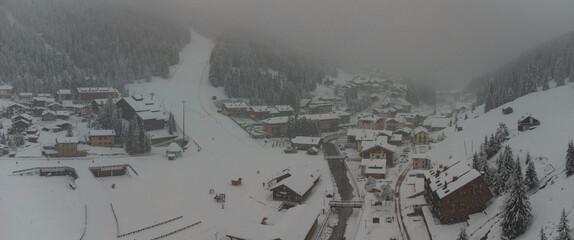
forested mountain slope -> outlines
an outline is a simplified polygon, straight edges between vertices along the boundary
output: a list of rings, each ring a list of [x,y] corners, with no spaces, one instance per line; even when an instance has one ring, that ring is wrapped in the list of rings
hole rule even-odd
[[[323,64],[302,51],[294,49],[281,49],[258,42],[230,37],[219,37],[215,39],[216,45],[211,54],[209,80],[214,87],[223,86],[228,97],[249,98],[252,104],[288,104],[295,108],[299,108],[299,101],[306,92],[314,90],[317,84],[328,81],[327,76],[336,76],[337,69],[327,64]]]
[[[574,71],[574,32],[560,37],[545,43],[528,52],[511,62],[493,72],[484,75],[473,80],[468,89],[478,92],[477,105],[485,103],[485,110],[487,111],[519,97],[536,91],[540,89],[545,90],[549,89],[549,83],[553,81],[559,86],[564,85],[565,79],[572,78]]]
[[[190,40],[189,25],[160,11],[144,7],[141,1],[121,0],[117,1],[107,0],[78,1],[72,0],[1,0],[0,5],[0,70],[0,81],[13,84],[16,91],[49,92],[62,87],[71,88],[82,86],[112,86],[122,89],[125,83],[135,79],[149,78],[153,76],[168,77],[168,66],[179,63],[179,52]]]

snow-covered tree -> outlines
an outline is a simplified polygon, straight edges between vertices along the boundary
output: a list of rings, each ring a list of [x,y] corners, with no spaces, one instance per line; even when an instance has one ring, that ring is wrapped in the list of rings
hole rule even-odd
[[[532,161],[531,156],[529,152],[527,152],[525,162],[526,166],[527,165]]]
[[[496,161],[497,165],[497,170],[495,183],[494,190],[494,194],[499,196],[505,193],[509,189],[511,188],[511,184],[510,177],[512,174],[514,168],[516,168],[515,162],[513,158],[513,154],[511,148],[507,145],[505,148],[504,152],[499,155]]]
[[[565,211],[565,209],[563,209],[560,219],[560,221],[557,227],[557,230],[558,236],[556,236],[555,240],[571,240],[573,239],[572,234],[572,230],[568,224],[569,220],[567,219],[567,215]]]
[[[465,228],[461,228],[461,229],[458,235],[457,240],[468,240],[468,236],[466,232],[466,229]]]
[[[566,157],[566,172],[567,176],[572,176],[570,175],[574,174],[574,141],[572,140],[570,140],[568,146]]]
[[[526,194],[523,184],[521,169],[518,167],[520,163],[516,162],[511,182],[512,186],[505,200],[502,216],[502,220],[500,223],[502,230],[503,239],[514,239],[524,233],[532,221],[531,204],[530,206],[529,198]]]
[[[71,128],[68,128],[66,135],[66,137],[73,137],[74,136],[73,132]]]
[[[176,126],[174,117],[173,113],[170,113],[169,116],[167,123],[168,131],[170,135],[173,135],[176,130]]]
[[[529,190],[533,189],[538,186],[539,180],[537,176],[537,175],[533,161],[529,161],[529,162],[527,166],[525,176],[524,183],[527,187],[528,191]]]

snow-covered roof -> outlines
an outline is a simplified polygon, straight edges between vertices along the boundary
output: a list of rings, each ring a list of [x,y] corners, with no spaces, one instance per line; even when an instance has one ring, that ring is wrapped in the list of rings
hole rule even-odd
[[[416,153],[418,154],[412,154],[411,158],[412,157],[414,160],[415,158],[422,159],[429,159],[428,154],[424,153],[425,154],[421,153]]]
[[[268,106],[252,106],[250,107],[251,111],[258,113],[259,112],[268,112],[270,111],[270,107]]]
[[[84,87],[82,88],[77,88],[77,91],[80,93],[88,93],[105,92],[103,93],[110,92],[114,92],[119,93],[119,91],[117,89],[109,87]]]
[[[160,120],[166,120],[170,117],[164,112],[161,112],[143,111],[141,112],[137,112],[136,114],[143,120],[149,120],[153,119]]]
[[[43,116],[47,114],[50,114],[56,116],[56,113],[54,111],[48,110],[44,110],[41,115]]]
[[[230,103],[225,103],[224,106],[228,109],[244,108],[248,108],[249,107],[245,104],[247,103],[241,102],[228,102]]]
[[[293,111],[295,110],[289,105],[278,105],[274,107],[280,112]]]
[[[311,114],[309,115],[301,115],[300,118],[305,118],[309,120],[327,120],[340,119],[340,117],[334,114]]]
[[[397,118],[389,118],[385,121],[388,122],[395,121],[400,123],[404,123],[406,120],[404,118],[400,117],[395,117]]]
[[[319,173],[318,169],[314,171],[310,171],[307,169],[290,169],[289,172],[290,176],[277,183],[271,190],[283,185],[290,189],[301,196],[303,196],[307,191],[313,187],[316,180],[320,178],[321,174]]]
[[[445,128],[449,126],[451,121],[449,118],[441,118],[435,117],[437,118],[433,118],[431,124],[431,128]]]
[[[75,137],[57,137],[56,140],[57,143],[78,143],[78,139]]]
[[[371,160],[366,163],[364,173],[367,174],[385,174],[386,172],[386,164],[387,160],[385,159],[369,159]]]
[[[57,93],[58,95],[71,94],[71,90],[69,89],[61,89],[57,91]]]
[[[319,214],[320,207],[304,204],[302,204],[288,209],[274,225],[263,225],[263,224],[239,220],[232,224],[227,231],[226,236],[249,240],[298,240],[305,239],[313,226]]]
[[[89,136],[115,136],[116,134],[114,130],[93,130],[89,131]]]
[[[69,116],[70,114],[70,112],[65,110],[60,110],[62,111],[56,111],[56,115],[59,116]]]
[[[38,97],[51,98],[52,95],[48,93],[38,93],[37,95]]]
[[[311,102],[311,99],[301,99],[300,102],[300,107],[304,107],[305,106]]]
[[[391,137],[390,141],[397,142],[398,142],[402,141],[403,135],[399,134],[393,134]]]
[[[20,117],[21,117],[30,122],[34,119],[33,118],[31,115],[24,113],[13,117],[11,118],[14,119]]]
[[[26,109],[30,109],[30,108],[24,105],[18,103],[14,103],[9,106],[7,107],[10,108],[19,108]]]
[[[371,115],[372,116],[367,116],[359,118],[359,121],[367,121],[376,122],[380,120],[382,120],[382,118],[377,116]]]
[[[428,134],[428,132],[426,128],[422,127],[418,126],[420,127],[415,128],[414,131],[415,134],[419,134],[419,133],[423,132]]]
[[[354,136],[356,141],[362,141],[375,140],[377,136],[382,135],[387,136],[391,136],[392,132],[387,130],[383,130],[363,129],[349,129],[347,132],[347,136]]]
[[[319,137],[309,137],[301,136],[297,136],[290,141],[294,144],[313,145],[317,145],[321,140],[321,138]]]
[[[373,141],[363,141],[362,144],[362,151],[363,151],[367,150],[376,146],[379,146],[387,150],[392,152],[396,152],[396,147],[390,144],[388,144],[388,137],[386,136],[379,136]]]
[[[182,150],[182,149],[179,144],[175,143],[177,142],[173,142],[167,147],[166,151],[169,152],[181,152]]]
[[[10,85],[1,85],[0,88],[0,90],[11,90],[14,88]]]
[[[288,122],[289,117],[275,117],[271,118],[265,119],[261,121],[262,123],[271,124],[283,124]]]
[[[33,93],[27,92],[23,92],[18,94],[20,95],[18,96],[22,96],[20,97],[25,96],[33,96]]]
[[[397,130],[393,133],[407,134],[410,134],[412,131],[412,129],[408,127],[404,127],[402,128]]]

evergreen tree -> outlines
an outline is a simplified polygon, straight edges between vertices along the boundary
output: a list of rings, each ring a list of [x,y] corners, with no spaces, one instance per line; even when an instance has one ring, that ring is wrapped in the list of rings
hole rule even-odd
[[[524,183],[526,186],[528,190],[534,189],[534,188],[538,186],[539,180],[537,176],[537,175],[534,164],[532,161],[528,161],[530,162],[528,163],[525,175]]]
[[[567,176],[572,176],[570,175],[574,174],[574,141],[572,140],[570,140],[568,146],[566,158],[566,172]]]
[[[560,221],[557,227],[557,230],[558,236],[556,236],[555,240],[571,240],[573,239],[572,234],[572,230],[568,224],[569,220],[567,219],[567,215],[565,211],[565,209],[563,209],[560,219]]]
[[[520,163],[515,163],[514,173],[512,181],[512,186],[505,200],[503,213],[502,214],[502,220],[500,224],[501,225],[503,238],[510,239],[514,239],[525,232],[529,225],[531,224],[532,220],[531,206],[527,195],[523,185],[522,176],[519,166]]]
[[[73,137],[73,132],[71,128],[68,128],[66,135],[66,137]]]
[[[468,236],[466,232],[466,229],[465,228],[461,228],[461,229],[457,238],[457,240],[468,240]]]
[[[531,154],[530,156],[529,152],[527,152],[526,157],[525,164],[529,165],[528,164],[532,161],[531,158]]]
[[[472,167],[474,169],[478,170],[483,169],[480,166],[479,160],[480,162],[478,154],[475,152],[473,156]]]
[[[494,192],[497,195],[501,195],[507,191],[511,186],[510,177],[513,171],[516,167],[513,157],[512,149],[507,145],[503,153],[498,156],[497,161],[497,170],[495,183]],[[522,173],[520,176],[522,177]]]
[[[148,142],[146,138],[146,131],[144,126],[143,121],[138,121],[138,128],[139,132],[137,136],[138,153],[140,154],[145,153],[148,147],[147,144]]]
[[[176,130],[176,126],[174,117],[173,113],[170,113],[167,124],[168,128],[168,131],[170,135],[173,135]]]

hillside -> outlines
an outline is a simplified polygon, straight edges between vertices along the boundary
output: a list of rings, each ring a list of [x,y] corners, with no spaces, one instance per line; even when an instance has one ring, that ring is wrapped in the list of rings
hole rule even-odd
[[[536,91],[541,88],[545,90],[549,88],[551,82],[559,86],[564,84],[565,80],[574,74],[574,32],[572,32],[545,43],[525,53],[514,60],[494,71],[474,79],[469,86],[469,90],[477,93],[477,105],[485,104],[485,110],[488,111],[514,99]]]
[[[541,226],[545,229],[547,235],[551,234],[548,239],[556,237],[556,226],[561,212],[564,207],[567,213],[574,207],[574,188],[570,187],[574,184],[574,177],[567,178],[564,172],[566,152],[568,141],[574,138],[574,128],[570,127],[574,118],[574,83],[544,91],[535,92],[505,104],[486,113],[464,121],[459,121],[459,125],[463,126],[463,131],[455,132],[452,127],[444,130],[447,137],[444,141],[436,144],[429,154],[435,166],[452,159],[462,159],[471,163],[473,151],[477,151],[485,136],[495,132],[500,122],[505,123],[509,128],[511,139],[505,142],[512,148],[514,155],[518,154],[522,162],[522,170],[527,169],[524,160],[527,152],[531,153],[542,186],[549,182],[544,188],[534,193],[530,198],[533,210],[534,220],[528,231],[519,238],[524,239],[537,239]],[[483,237],[489,230],[488,239],[499,239],[500,229],[497,223],[498,218],[488,222],[482,217],[481,221],[477,221],[483,228],[475,232],[471,239]],[[541,121],[541,125],[533,130],[522,132],[517,131],[517,121],[523,117],[529,115]],[[503,201],[492,201],[496,203],[488,207],[487,211],[489,216],[500,210],[499,204]],[[514,113],[503,116],[501,108],[509,106],[514,109]],[[471,225],[466,229],[478,229],[478,225]],[[488,164],[495,167],[495,160],[491,159]],[[570,222],[574,221],[574,215],[568,215]]]
[[[152,76],[168,77],[169,66],[179,63],[179,53],[190,40],[189,25],[172,15],[165,14],[167,9],[139,1],[112,1],[106,0],[84,1],[58,0],[51,1],[33,0],[20,0],[16,1],[0,1],[0,70],[0,81],[12,84],[17,92],[54,92],[60,88],[71,88],[85,86],[113,86],[123,90],[123,85],[135,79],[148,79]]]

